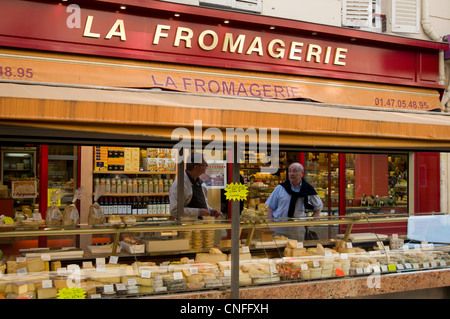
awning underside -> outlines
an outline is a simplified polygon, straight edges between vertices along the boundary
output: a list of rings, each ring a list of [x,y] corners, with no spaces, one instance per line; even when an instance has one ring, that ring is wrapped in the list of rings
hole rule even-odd
[[[450,151],[450,117],[445,113],[405,111],[311,103],[307,102],[251,99],[156,91],[129,90],[7,83],[0,83],[0,120],[4,140],[8,140],[6,127],[39,128],[41,132],[55,130],[67,132],[67,137],[79,138],[79,132],[83,132],[86,140],[98,138],[95,134],[106,134],[111,137],[170,140],[175,128],[186,128],[193,138],[198,138],[198,123],[205,130],[209,128],[217,128],[223,132],[223,138],[226,138],[226,129],[267,129],[269,135],[275,129],[279,130],[279,141],[281,145],[328,148],[393,149]],[[23,135],[30,134],[30,138],[39,138],[32,129],[23,131]],[[197,131],[193,124],[197,122]]]

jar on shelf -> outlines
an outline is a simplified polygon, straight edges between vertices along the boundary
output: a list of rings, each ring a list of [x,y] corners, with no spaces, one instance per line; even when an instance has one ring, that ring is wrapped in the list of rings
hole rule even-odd
[[[144,193],[144,190],[143,181],[144,180],[140,179],[138,181],[138,193]]]
[[[164,191],[164,186],[163,181],[164,180],[160,179],[158,181],[158,193],[163,193]]]
[[[117,193],[117,182],[116,178],[112,178],[110,181],[110,193]]]
[[[127,192],[128,194],[132,194],[133,192],[133,180],[131,179],[130,178],[127,182]]]
[[[138,181],[137,179],[133,179],[132,189],[132,193],[138,193]]]
[[[106,193],[111,193],[111,180],[108,178],[106,178],[105,181],[105,185],[106,185],[105,189]]]
[[[128,186],[127,181],[125,178],[121,180],[122,187],[121,188],[123,194],[128,193]]]
[[[147,178],[143,180],[143,193],[149,193],[149,187],[148,180]]]
[[[154,193],[154,187],[153,182],[150,178],[148,181],[148,189],[149,191],[147,192],[151,193]]]

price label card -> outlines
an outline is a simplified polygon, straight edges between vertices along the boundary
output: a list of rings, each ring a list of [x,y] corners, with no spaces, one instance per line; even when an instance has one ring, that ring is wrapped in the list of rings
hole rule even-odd
[[[420,268],[418,263],[413,263],[412,265],[413,269],[419,269]]]
[[[110,256],[109,261],[110,264],[117,264],[118,262],[119,257],[117,256]]]
[[[174,280],[179,280],[183,279],[183,277],[182,272],[174,272],[173,275]]]
[[[26,261],[26,257],[17,257],[16,260],[17,263],[22,263]]]
[[[371,271],[370,267],[367,267],[363,269],[364,274],[370,274],[371,272]]]
[[[41,254],[41,259],[44,261],[50,261],[51,259],[51,258],[50,254]]]
[[[332,251],[330,250],[325,250],[325,252],[324,256],[328,257],[332,256]]]
[[[198,267],[192,267],[189,269],[191,274],[198,274]]]
[[[437,267],[437,262],[436,261],[432,261],[431,263],[431,267]]]
[[[393,264],[389,264],[388,266],[388,270],[391,271],[396,271],[397,270],[396,265]]]
[[[296,248],[300,248],[300,249],[304,248],[303,243],[304,242],[297,242],[296,244]]]
[[[127,285],[130,286],[136,286],[137,284],[137,280],[134,278],[131,278],[127,279]]]
[[[104,292],[107,293],[112,293],[114,292],[114,288],[113,284],[107,284],[109,285],[104,285]]]
[[[243,246],[242,249],[243,253],[249,253],[250,251],[248,246]]]
[[[360,275],[364,273],[364,270],[361,268],[356,268],[356,274]]]
[[[91,299],[101,299],[101,295],[99,294],[92,294],[91,297]]]
[[[378,265],[374,265],[373,268],[373,272],[376,273],[380,273],[381,271],[380,267]]]
[[[116,286],[116,290],[118,291],[127,290],[126,285],[121,283],[122,284],[115,284]]]
[[[446,265],[446,261],[444,260],[440,260],[440,265],[441,267],[445,267]]]
[[[142,270],[141,275],[142,278],[151,278],[151,271],[149,270]]]
[[[105,262],[105,258],[96,258],[96,265],[105,265],[106,261]]]
[[[382,272],[388,272],[388,267],[386,265],[382,265],[381,268]]]
[[[300,267],[301,265],[301,270],[308,270],[308,265],[306,264],[301,264]]]
[[[82,267],[85,268],[93,268],[93,265],[91,261],[86,261],[82,263]]]
[[[231,275],[231,270],[224,270],[224,276],[226,277],[230,277]]]
[[[319,261],[315,260],[313,262],[313,266],[317,268],[318,267],[320,267],[320,265]]]
[[[404,265],[402,264],[397,264],[396,266],[398,270],[404,270]]]
[[[412,265],[409,263],[405,263],[405,268],[408,269],[412,269]]]
[[[348,259],[348,254],[346,253],[341,253],[340,256],[341,259],[346,260]]]
[[[346,244],[346,248],[353,248],[352,243],[351,242],[347,242]]]
[[[52,280],[42,280],[42,288],[52,288]]]
[[[423,268],[430,268],[430,264],[428,262],[424,262],[423,264]]]

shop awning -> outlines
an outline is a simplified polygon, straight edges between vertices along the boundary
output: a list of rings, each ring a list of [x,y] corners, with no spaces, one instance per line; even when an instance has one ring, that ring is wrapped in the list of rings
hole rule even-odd
[[[266,128],[270,135],[271,129],[279,129],[279,144],[298,147],[364,149],[388,149],[450,151],[450,116],[445,113],[398,110],[380,108],[358,107],[295,101],[286,101],[216,96],[174,92],[122,89],[99,88],[11,83],[0,83],[0,125],[3,129],[3,139],[7,139],[6,127],[23,128],[23,132],[33,132],[33,128],[41,130],[58,130],[78,138],[77,132],[84,135],[86,140],[95,139],[97,134],[134,139],[170,139],[175,128],[187,128],[195,139],[194,121],[201,123],[203,130],[216,127],[225,133],[226,128],[237,129]],[[35,134],[28,133],[32,141]]]

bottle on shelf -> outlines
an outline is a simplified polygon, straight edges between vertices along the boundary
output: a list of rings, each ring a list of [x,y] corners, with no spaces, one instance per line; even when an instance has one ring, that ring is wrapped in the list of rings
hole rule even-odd
[[[165,205],[165,214],[168,215],[170,214],[170,205],[169,198],[170,197],[166,196]]]
[[[128,197],[127,200],[127,215],[131,215],[132,213],[132,202],[130,197]]]
[[[136,199],[134,196],[132,203],[132,215],[137,215],[138,213],[138,204]]]

